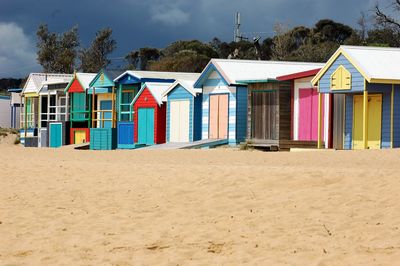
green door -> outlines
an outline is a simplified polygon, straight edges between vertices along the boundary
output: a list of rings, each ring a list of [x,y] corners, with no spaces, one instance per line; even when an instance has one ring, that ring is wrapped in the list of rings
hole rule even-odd
[[[139,108],[138,111],[138,142],[139,144],[152,145],[154,144],[154,108]]]
[[[71,120],[74,121],[84,121],[85,119],[86,113],[85,115],[86,109],[86,100],[85,93],[73,93],[72,96],[72,101]]]
[[[62,124],[60,123],[53,123],[51,124],[50,125],[50,147],[56,148],[62,146]]]

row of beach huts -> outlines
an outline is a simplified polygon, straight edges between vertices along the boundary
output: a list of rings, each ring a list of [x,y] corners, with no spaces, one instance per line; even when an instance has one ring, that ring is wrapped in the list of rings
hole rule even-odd
[[[237,145],[241,143],[273,150],[285,150],[293,148],[374,149],[400,147],[400,48],[341,46],[325,64],[313,63],[212,59],[201,73],[186,73],[143,71],[134,70],[122,72],[102,70],[98,73],[53,74],[31,73],[21,91],[20,130],[21,143],[28,147],[58,147],[69,144],[90,143],[90,149],[100,150],[141,148],[158,144],[175,144],[179,147],[196,147],[226,144]]]

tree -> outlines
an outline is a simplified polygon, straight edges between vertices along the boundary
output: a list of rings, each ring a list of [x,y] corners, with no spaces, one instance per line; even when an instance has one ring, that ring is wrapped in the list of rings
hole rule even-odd
[[[350,27],[341,23],[338,23],[334,21],[328,19],[324,19],[317,22],[313,30],[314,39],[315,38],[317,38],[319,42],[329,41],[334,42],[339,44],[343,44],[347,38],[348,38],[353,34],[354,30]]]
[[[332,42],[325,42],[317,44],[313,44],[310,40],[308,42],[301,46],[295,51],[293,53],[290,58],[288,59],[292,61],[313,62],[326,62],[333,54],[339,47],[339,44]]]
[[[391,28],[376,28],[368,31],[368,36],[366,40],[369,46],[370,45],[377,46],[396,47],[400,47],[400,33],[395,30]]]
[[[38,39],[37,46],[38,49],[37,54],[37,59],[39,63],[43,67],[43,71],[51,73],[72,73],[75,67],[76,60],[77,56],[77,50],[79,43],[78,28],[74,27],[60,35],[50,32],[46,24],[43,24],[38,27],[37,34]]]
[[[384,28],[391,28],[395,31],[400,32],[400,20],[397,19],[387,13],[380,8],[379,4],[376,4],[375,9],[375,19],[378,25],[382,26]],[[392,8],[393,6],[393,11],[398,12],[400,12],[400,0],[394,0],[393,3]]]
[[[287,60],[289,56],[291,51],[290,49],[292,41],[290,31],[287,25],[281,24],[282,23],[278,23],[274,25],[274,27],[275,37],[273,38],[272,55],[272,59],[275,60],[281,61],[283,60]]]
[[[80,54],[81,65],[80,67],[83,72],[87,72],[96,73],[102,69],[107,67],[111,62],[108,57],[112,53],[116,47],[116,41],[112,37],[112,29],[106,28],[97,32],[95,38],[91,44],[89,48],[83,49]]]
[[[162,58],[161,60],[150,63],[149,70],[158,71],[163,71],[184,72],[201,72],[207,64],[211,58],[203,54],[199,54],[194,51],[188,50],[183,51],[177,52],[174,56],[170,56]]]
[[[157,48],[153,48],[145,47],[146,48],[141,48],[138,50],[134,50],[128,53],[125,57],[125,58],[128,63],[127,69],[132,69],[147,70],[149,62],[150,63],[159,60],[160,56],[160,52]]]
[[[161,51],[161,55],[159,60],[150,62],[149,67],[150,70],[168,71],[195,72],[201,72],[211,58],[217,58],[218,54],[213,48],[210,44],[203,43],[197,40],[191,40],[189,41],[178,41],[171,44]]]

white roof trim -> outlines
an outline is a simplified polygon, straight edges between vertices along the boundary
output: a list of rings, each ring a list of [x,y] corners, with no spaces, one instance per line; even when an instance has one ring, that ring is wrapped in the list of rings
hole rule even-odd
[[[175,72],[153,71],[147,71],[131,70],[127,70],[116,78],[115,77],[114,82],[116,82],[124,76],[127,75],[133,76],[139,79],[146,79],[144,78],[153,79],[169,79],[173,80],[182,79],[191,79],[195,80],[199,77],[200,73],[179,72]]]
[[[196,94],[203,92],[202,91],[201,89],[196,89],[193,87],[194,83],[193,81],[176,80],[163,94],[162,97],[163,97],[163,101],[166,101],[166,98],[169,93],[179,85],[180,85],[192,95],[196,98]]]
[[[132,106],[133,105],[135,104],[137,100],[146,88],[148,89],[160,107],[162,105],[163,101],[162,96],[165,91],[171,86],[171,83],[159,83],[151,82],[147,82],[145,83],[144,83],[139,91],[135,97],[132,102]]]

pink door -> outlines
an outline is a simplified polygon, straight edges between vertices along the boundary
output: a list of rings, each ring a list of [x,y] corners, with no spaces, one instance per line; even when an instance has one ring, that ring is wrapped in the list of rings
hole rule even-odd
[[[309,88],[311,89],[299,89],[299,124],[298,139],[305,141],[317,141],[318,135],[318,93],[316,89]],[[324,98],[322,103],[324,107]],[[323,109],[322,115],[324,115],[324,111]],[[322,137],[324,133],[322,130]],[[323,129],[323,122],[322,127]]]
[[[218,134],[218,138],[224,139],[228,138],[228,108],[229,106],[228,95],[226,94],[222,95],[219,95],[219,117]]]
[[[209,118],[209,138],[212,139],[217,139],[218,137],[218,95],[210,95],[210,99]]]

